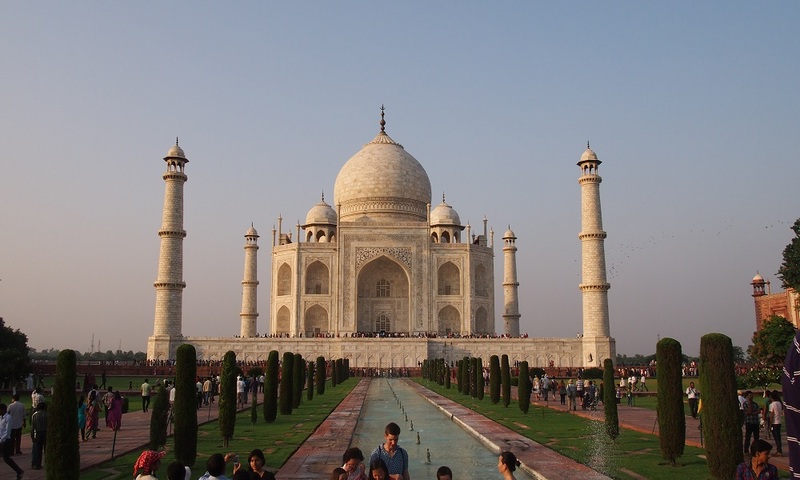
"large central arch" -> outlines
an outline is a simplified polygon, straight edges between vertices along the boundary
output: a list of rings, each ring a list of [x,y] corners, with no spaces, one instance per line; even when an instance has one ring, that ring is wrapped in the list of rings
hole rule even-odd
[[[411,333],[410,282],[407,273],[400,264],[386,256],[380,256],[364,266],[358,274],[357,285],[357,309],[358,321],[357,330],[361,332],[390,333],[396,332]]]

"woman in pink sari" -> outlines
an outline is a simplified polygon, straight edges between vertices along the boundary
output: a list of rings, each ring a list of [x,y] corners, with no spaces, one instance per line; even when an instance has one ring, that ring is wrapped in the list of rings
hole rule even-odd
[[[122,409],[123,401],[119,391],[116,391],[110,405],[107,416],[106,421],[109,427],[113,430],[118,430],[121,428],[122,418]]]

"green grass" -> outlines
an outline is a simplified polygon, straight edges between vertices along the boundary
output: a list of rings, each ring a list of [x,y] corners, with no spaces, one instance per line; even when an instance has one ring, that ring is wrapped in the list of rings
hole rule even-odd
[[[532,407],[528,414],[523,414],[514,402],[506,409],[502,404],[492,405],[487,395],[482,401],[459,394],[455,388],[448,390],[437,384],[420,379],[415,379],[422,385],[467,407],[561,454],[593,468],[613,478],[623,480],[643,478],[658,480],[670,480],[676,478],[690,478],[699,479],[708,478],[709,473],[702,449],[687,446],[683,456],[678,461],[681,466],[671,467],[663,462],[658,436],[622,429],[615,443],[606,436],[603,423],[543,407]]]
[[[274,423],[268,424],[263,421],[262,410],[259,405],[259,420],[255,425],[251,424],[249,407],[237,415],[235,434],[228,447],[223,448],[217,420],[199,427],[197,460],[192,469],[192,478],[199,478],[205,471],[207,457],[214,453],[236,452],[245,464],[245,458],[253,448],[261,448],[265,453],[268,469],[276,470],[284,464],[304,441],[308,438],[355,386],[360,379],[351,378],[334,387],[327,384],[324,395],[315,395],[312,401],[307,401],[304,392],[303,404],[290,415],[279,415]],[[141,451],[136,451],[102,464],[81,473],[81,480],[100,480],[131,479],[133,466]],[[166,447],[167,454],[157,475],[160,478],[166,478],[166,466],[174,461],[173,450],[173,440],[171,436]],[[232,466],[228,466],[227,476],[232,476]]]

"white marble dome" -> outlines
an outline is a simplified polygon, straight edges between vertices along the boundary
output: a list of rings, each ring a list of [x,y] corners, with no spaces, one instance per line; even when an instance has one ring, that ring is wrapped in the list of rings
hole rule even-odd
[[[174,145],[169,149],[165,158],[173,157],[182,158],[186,159],[183,149],[179,146],[177,141],[175,145]]]
[[[337,225],[337,215],[333,208],[325,202],[323,198],[320,202],[313,206],[309,211],[306,217],[305,225]]]
[[[247,231],[245,235],[245,236],[249,236],[258,237],[258,234],[256,229],[251,224],[251,226]]]
[[[340,171],[335,181],[334,192],[335,203],[340,206],[340,221],[368,220],[385,221],[427,221],[427,207],[431,199],[431,186],[429,178],[422,165],[399,144],[390,138],[383,130],[347,161]]]
[[[585,150],[581,156],[580,160],[581,162],[588,161],[598,161],[598,158],[595,152],[590,148],[589,148],[587,144],[587,149]]]
[[[503,235],[502,238],[505,239],[511,239],[516,238],[516,237],[515,233],[511,230],[510,225],[509,227]]]
[[[431,226],[444,225],[453,226],[451,225],[461,226],[460,218],[456,211],[448,204],[444,200],[442,203],[438,205],[431,211],[430,222]]]

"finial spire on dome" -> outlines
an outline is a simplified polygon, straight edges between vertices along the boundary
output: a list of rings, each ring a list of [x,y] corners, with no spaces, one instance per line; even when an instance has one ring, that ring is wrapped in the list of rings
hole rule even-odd
[[[385,125],[386,123],[384,117],[385,112],[385,108],[383,104],[382,104],[380,109],[381,111],[381,121],[380,119],[381,131],[383,133],[385,133]]]
[[[590,149],[590,143],[587,139],[587,149]]]
[[[442,198],[442,203],[446,203],[445,198],[445,194],[443,191]]]
[[[324,202],[324,191],[323,189],[321,196],[321,201]]]
[[[176,141],[175,145],[178,146],[179,146],[179,137],[176,136]]]

